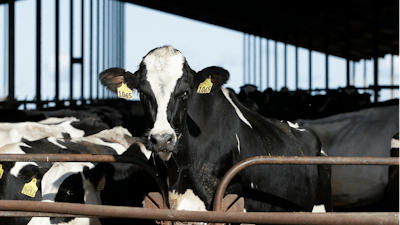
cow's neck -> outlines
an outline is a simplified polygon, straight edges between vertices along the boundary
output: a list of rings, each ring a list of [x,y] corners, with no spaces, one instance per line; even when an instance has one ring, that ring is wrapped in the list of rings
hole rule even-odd
[[[206,206],[209,207],[215,191],[223,175],[233,164],[233,156],[231,150],[237,148],[235,133],[235,127],[237,127],[239,122],[230,104],[221,93],[217,93],[216,96],[197,96],[198,98],[192,100],[197,100],[201,102],[188,107],[188,113],[185,126],[182,137],[180,141],[181,147],[176,155],[168,162],[170,189],[182,193],[190,189],[205,202]],[[230,118],[220,113],[225,110],[226,115],[234,115]],[[198,99],[201,97],[207,97],[204,99]],[[201,108],[195,106],[201,104]]]

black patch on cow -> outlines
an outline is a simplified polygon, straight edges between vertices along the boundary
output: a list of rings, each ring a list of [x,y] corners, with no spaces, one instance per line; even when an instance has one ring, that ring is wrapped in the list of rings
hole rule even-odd
[[[187,115],[186,122],[187,122],[188,130],[190,134],[191,135],[195,137],[198,137],[201,133],[201,131],[199,127],[193,120],[189,115]]]
[[[86,118],[79,121],[73,122],[70,124],[74,127],[85,132],[85,135],[83,136],[88,136],[99,132],[106,129],[107,129],[111,128],[105,123],[98,118]]]
[[[81,174],[73,174],[66,178],[60,186],[55,198],[55,202],[81,203],[83,204],[84,202],[84,191],[82,179]],[[50,217],[50,220],[51,224],[64,223],[66,223],[70,221],[75,218],[60,218]]]

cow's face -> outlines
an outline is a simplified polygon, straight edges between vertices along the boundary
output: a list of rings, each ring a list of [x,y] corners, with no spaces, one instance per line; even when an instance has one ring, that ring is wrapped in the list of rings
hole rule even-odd
[[[175,150],[183,128],[187,110],[186,104],[190,90],[190,82],[192,77],[195,73],[188,65],[183,55],[177,50],[169,46],[165,46],[153,50],[148,53],[141,62],[139,70],[132,74],[122,71],[124,75],[118,74],[118,69],[114,68],[102,72],[99,76],[103,84],[113,91],[124,82],[127,83],[129,88],[138,90],[148,123],[147,142],[147,147],[154,152],[158,153],[161,159],[168,161]]]
[[[187,113],[187,104],[192,95],[197,95],[198,86],[207,79],[216,84],[208,91],[219,90],[219,87],[228,80],[229,75],[227,71],[217,67],[210,67],[203,70],[198,74],[191,69],[186,61],[185,57],[177,50],[170,46],[164,46],[151,51],[145,56],[140,65],[139,70],[132,74],[120,68],[112,68],[104,71],[98,76],[103,85],[112,91],[117,92],[117,88],[126,83],[130,89],[137,89],[148,121],[147,146],[152,151],[157,153],[163,161],[168,161],[173,153],[176,153],[178,143],[185,125]]]
[[[57,162],[51,167],[43,177],[42,182],[42,202],[62,202],[77,203],[94,204],[101,205],[100,193],[84,174],[84,171],[93,167],[93,163],[67,163]],[[60,218],[46,217],[38,218],[34,217],[29,223],[28,225],[46,225],[63,223],[61,224],[87,224],[87,225],[98,222],[92,219],[86,218],[66,218],[68,217]]]

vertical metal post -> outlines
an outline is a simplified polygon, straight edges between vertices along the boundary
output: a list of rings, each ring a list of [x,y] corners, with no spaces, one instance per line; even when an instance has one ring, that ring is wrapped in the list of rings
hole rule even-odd
[[[256,47],[256,38],[257,38],[254,34],[253,45],[254,49],[253,51],[254,57],[253,61],[254,67],[254,80],[253,82],[255,86],[256,84],[256,77],[257,73],[255,72],[257,72],[256,65],[257,67],[256,63],[257,63],[256,57],[257,59],[256,52],[257,54]]]
[[[325,65],[325,84],[326,94],[328,93],[329,87],[329,26],[326,18],[325,25],[326,29],[325,30]]]
[[[270,81],[269,76],[269,57],[270,59],[269,54],[269,41],[270,40],[266,39],[266,88],[269,88],[270,86],[269,79]]]
[[[73,1],[75,0],[70,0],[70,105],[72,104],[73,94],[73,59],[74,61],[73,52],[73,32]]]
[[[8,17],[9,23],[9,38],[8,36],[9,44],[9,55],[8,59],[9,67],[9,71],[8,90],[9,88],[8,100],[12,101],[15,100],[15,74],[14,70],[15,62],[15,22],[14,24],[15,18],[15,4],[14,0],[8,0],[8,4],[9,6],[8,10],[9,19]]]
[[[350,26],[348,21],[346,22],[345,33],[345,48],[346,66],[346,86],[350,86]]]
[[[353,86],[355,86],[356,74],[355,61],[352,61],[353,71],[352,70],[353,78],[352,82]]]
[[[298,28],[299,30],[298,26],[296,26],[295,43],[295,82],[296,90],[298,90],[299,73],[297,72],[299,72],[298,59],[298,50],[299,52],[298,45],[299,47],[298,40],[298,34],[299,36]]]
[[[364,88],[366,88],[367,84],[367,80],[366,69],[366,59],[364,59]],[[364,89],[364,93],[368,92],[366,90],[366,89]]]
[[[36,0],[36,108],[38,109],[42,108],[41,101],[41,0]]]
[[[312,42],[312,28],[310,25],[309,30],[308,38],[309,50],[309,90],[311,94],[312,88],[312,52],[311,48]]]
[[[97,69],[96,76],[96,98],[98,101],[99,97],[99,87],[100,89],[99,81],[97,78],[100,72],[100,34],[100,14],[99,16],[100,10],[100,0],[97,0],[97,20],[96,24],[97,26],[96,43],[96,61],[97,59],[96,65]]]
[[[250,81],[251,67],[250,69],[251,65],[250,67],[251,63],[251,37],[249,33],[248,40],[248,69],[247,67],[248,71],[248,76],[247,80],[248,79],[247,83],[251,83]]]
[[[277,54],[277,41],[275,41],[275,89],[277,92],[278,77],[278,71],[277,67],[278,69]]]
[[[285,41],[284,48],[284,87],[287,87],[287,44]]]
[[[391,55],[391,86],[394,86],[394,71],[393,58],[394,58],[392,53]],[[391,99],[394,99],[394,90],[392,87],[391,92]]]
[[[93,98],[92,94],[93,88],[93,38],[92,34],[93,30],[93,0],[90,0],[90,14],[89,27],[90,25],[89,32],[89,41],[90,39],[89,48],[89,60],[90,60],[89,64],[90,69],[89,67],[89,97],[91,101]]]
[[[60,91],[59,89],[60,85],[59,72],[59,0],[56,0],[55,3],[55,98],[56,104],[59,104],[59,95]],[[71,58],[72,60],[72,55]]]
[[[81,104],[83,104],[84,98],[84,0],[81,0],[81,102],[82,100]]]
[[[3,92],[4,96],[7,96],[7,92],[6,88],[8,71],[8,60],[7,62],[8,56],[8,32],[9,34],[8,23],[5,21],[8,21],[8,6],[9,5],[5,4],[4,11],[4,62],[3,81],[3,85],[4,89]]]
[[[243,84],[247,83],[246,82],[246,33],[243,33]]]
[[[378,102],[379,98],[378,79],[378,38],[377,19],[377,10],[374,6],[376,5],[374,3],[373,5],[373,20],[372,18],[373,24],[373,48],[374,68],[374,102]]]
[[[105,42],[105,33],[106,29],[105,22],[105,4],[106,6],[105,1],[107,0],[103,0],[103,24],[102,28],[103,32],[103,45],[102,49],[103,55],[103,61],[102,66],[103,64],[103,70],[106,69],[105,58],[106,49],[105,46],[106,45]],[[102,92],[102,97],[104,100],[105,88],[103,85]]]
[[[262,88],[262,39],[260,36],[259,41],[259,79],[260,79],[259,83],[260,85],[259,84],[260,91],[264,90]]]

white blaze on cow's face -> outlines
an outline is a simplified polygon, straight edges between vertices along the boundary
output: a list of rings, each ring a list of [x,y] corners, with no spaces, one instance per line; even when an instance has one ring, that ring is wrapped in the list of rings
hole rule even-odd
[[[165,146],[174,145],[177,140],[177,135],[174,129],[171,125],[171,121],[168,121],[168,106],[170,102],[177,84],[177,81],[183,76],[183,67],[185,60],[182,54],[171,46],[167,46],[155,50],[147,55],[142,62],[146,67],[146,79],[150,86],[152,92],[153,92],[157,109],[154,124],[149,133],[148,139],[153,142],[162,157],[165,161],[169,160],[171,154],[170,149],[161,149]]]

